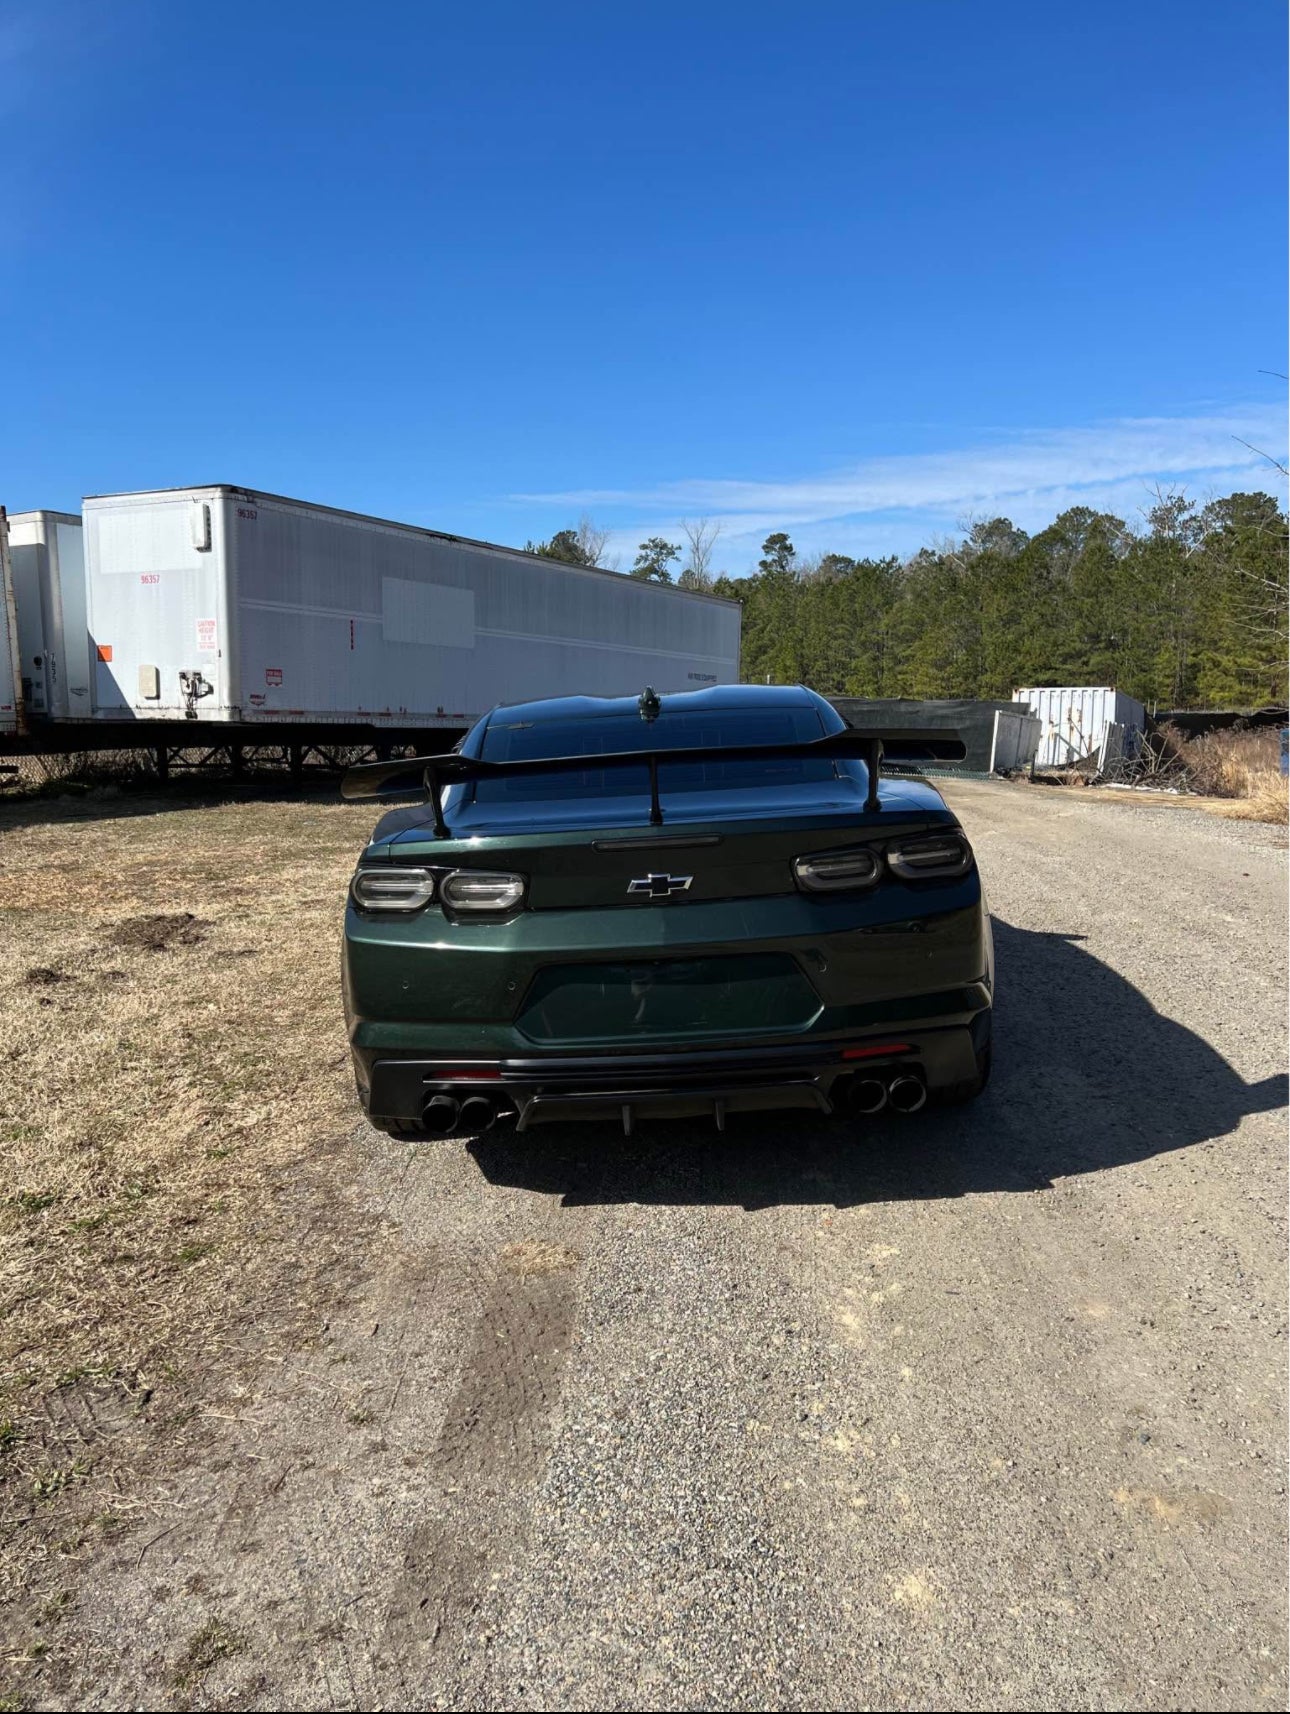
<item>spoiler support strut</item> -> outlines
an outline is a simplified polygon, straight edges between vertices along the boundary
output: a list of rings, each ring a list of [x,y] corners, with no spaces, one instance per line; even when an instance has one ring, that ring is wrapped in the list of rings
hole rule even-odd
[[[866,767],[867,789],[864,806],[866,813],[880,810],[879,791],[880,765],[884,749],[882,737],[873,735],[862,757]]]
[[[424,784],[433,812],[435,837],[441,839],[449,838],[450,834],[443,812],[439,775],[434,759],[429,759],[424,770]],[[344,795],[344,786],[342,782],[342,795]]]

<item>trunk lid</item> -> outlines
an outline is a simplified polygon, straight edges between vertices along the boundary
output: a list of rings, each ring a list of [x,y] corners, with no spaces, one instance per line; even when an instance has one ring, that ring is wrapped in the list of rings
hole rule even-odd
[[[647,807],[637,801],[511,805],[471,804],[453,813],[453,838],[439,841],[423,823],[388,829],[384,853],[392,862],[519,872],[528,879],[527,909],[539,911],[587,908],[682,908],[687,904],[794,893],[793,858],[863,845],[879,847],[914,830],[958,825],[935,790],[918,781],[884,781],[884,808],[873,814],[863,811],[863,788],[843,777],[824,790],[817,786],[728,795],[716,817],[711,796],[691,807],[663,796],[664,825],[650,827]]]

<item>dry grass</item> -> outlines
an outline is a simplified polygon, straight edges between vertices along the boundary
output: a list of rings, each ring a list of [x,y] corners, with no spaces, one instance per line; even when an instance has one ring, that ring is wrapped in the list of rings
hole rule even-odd
[[[1231,819],[1286,824],[1290,819],[1290,794],[1284,776],[1257,783],[1247,796],[1240,798],[1207,800],[1207,805],[1217,813]]]
[[[1216,798],[1164,792],[1147,789],[1133,790],[1114,787],[1089,787],[1082,796],[1100,803],[1111,803],[1132,808],[1168,808],[1227,819],[1277,824],[1286,822],[1285,796],[1269,801]]]
[[[1286,822],[1290,800],[1286,778],[1280,773],[1278,732],[1269,728],[1251,731],[1216,731],[1191,740],[1174,727],[1166,725],[1160,729],[1167,757],[1177,762],[1191,792],[1224,802],[1219,812],[1232,818],[1274,822]]]
[[[172,1676],[172,1685],[181,1692],[190,1691],[207,1671],[220,1661],[242,1652],[246,1645],[244,1637],[216,1617],[202,1625],[190,1639]]]
[[[342,889],[373,819],[369,808],[329,802],[196,805],[91,799],[0,808],[0,1033],[8,1046],[0,1102],[0,1489],[0,1537],[10,1594],[37,1587],[51,1560],[84,1549],[88,1531],[121,1529],[148,1506],[119,1472],[194,1414],[228,1374],[259,1314],[284,1325],[315,1307],[330,1259],[342,1268],[346,1234],[311,1231],[310,1266],[301,1269],[297,1243],[309,1176],[357,1123],[339,995],[338,958]]]
[[[13,759],[18,774],[6,789],[6,797],[45,795],[54,795],[63,790],[83,792],[97,787],[115,796],[123,785],[146,789],[154,785],[157,777],[155,763],[150,751],[130,749],[59,753],[46,755],[21,755]]]
[[[536,1240],[511,1242],[502,1248],[500,1255],[503,1266],[522,1277],[543,1275],[567,1271],[575,1267],[581,1259],[580,1253],[566,1245]]]

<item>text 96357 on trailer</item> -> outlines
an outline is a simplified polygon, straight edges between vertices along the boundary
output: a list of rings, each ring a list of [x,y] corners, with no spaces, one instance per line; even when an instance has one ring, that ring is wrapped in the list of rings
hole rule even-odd
[[[399,1135],[474,1133],[500,1120],[523,1130],[545,1120],[664,1117],[794,1108],[856,1116],[975,1096],[990,1071],[993,962],[990,926],[971,846],[938,791],[922,778],[880,777],[880,759],[955,759],[963,750],[956,733],[853,732],[820,696],[799,687],[736,686],[671,696],[559,699],[493,710],[452,754],[352,769],[342,788],[351,799],[424,791],[429,802],[385,814],[352,880],[345,923],[344,1000],[360,1098],[374,1123]]]

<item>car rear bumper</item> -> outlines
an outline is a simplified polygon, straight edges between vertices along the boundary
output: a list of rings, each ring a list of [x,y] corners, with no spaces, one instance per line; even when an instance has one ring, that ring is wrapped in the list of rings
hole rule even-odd
[[[913,1076],[929,1094],[972,1082],[988,1035],[993,973],[989,924],[975,872],[934,887],[887,885],[861,897],[785,895],[656,908],[525,911],[502,923],[455,923],[433,908],[404,921],[373,920],[348,911],[343,969],[346,1013],[360,1099],[378,1125],[417,1126],[429,1100],[485,1099],[524,1128],[548,1119],[670,1117],[783,1107],[835,1112],[865,1067]]]
[[[821,1114],[869,1111],[869,1100],[886,1101],[871,1090],[861,1103],[858,1088],[862,1081],[889,1089],[896,1079],[911,1079],[924,1093],[909,1092],[911,1107],[975,1080],[990,1037],[990,995],[982,983],[955,996],[961,1008],[953,1019],[904,1029],[897,1023],[853,1038],[706,1051],[523,1056],[489,1059],[354,1052],[360,1099],[376,1124],[416,1127],[422,1123],[430,1102],[438,1101],[434,1116],[439,1134],[477,1130],[499,1117],[513,1120],[520,1131],[547,1121],[612,1120],[630,1132],[638,1119],[711,1116],[721,1128],[730,1113],[784,1109],[812,1110]],[[439,1125],[450,1103],[474,1102],[470,1117]]]

